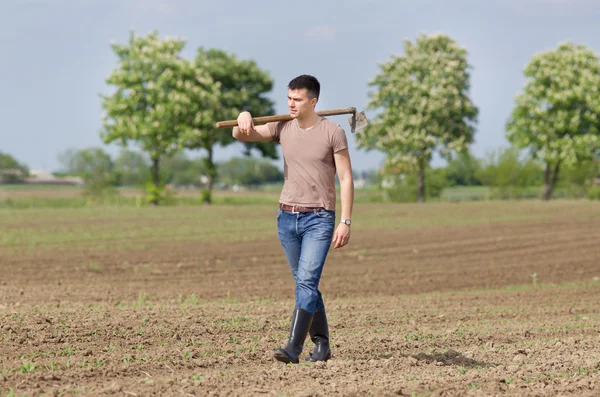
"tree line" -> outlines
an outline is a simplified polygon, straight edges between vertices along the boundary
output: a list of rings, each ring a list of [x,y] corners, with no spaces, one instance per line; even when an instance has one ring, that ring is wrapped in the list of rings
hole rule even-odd
[[[536,196],[543,185],[544,170],[542,164],[523,154],[515,146],[496,150],[479,159],[467,150],[452,158],[442,167],[426,167],[426,199],[440,199],[446,188],[479,187],[490,187],[491,198],[506,199],[532,198]],[[84,194],[98,196],[116,193],[116,188],[125,187],[151,190],[150,175],[150,161],[144,153],[123,149],[113,158],[100,146],[80,150],[69,149],[58,155],[61,170],[53,173],[57,176],[79,176],[85,183]],[[283,172],[268,160],[244,156],[215,163],[216,175],[214,182],[219,189],[245,188],[262,189],[266,185],[283,183]],[[163,158],[160,179],[167,185],[177,188],[204,189],[207,183],[205,159],[199,157],[193,158],[182,152]],[[556,183],[562,197],[600,199],[600,186],[593,183],[600,180],[600,160],[588,160],[575,165],[565,167]],[[414,202],[417,198],[417,174],[383,174],[376,170],[354,171],[354,178],[367,188],[382,187],[385,198],[395,202]],[[22,183],[29,169],[8,154],[0,153],[0,169],[17,169],[25,172],[10,174],[7,183]],[[459,194],[461,200],[483,199],[482,194],[475,192],[469,194],[468,189],[465,194]]]
[[[515,146],[501,148],[489,153],[483,158],[477,158],[468,151],[464,151],[450,159],[445,167],[426,167],[424,171],[426,199],[449,199],[468,200],[495,199],[518,199],[539,197],[544,185],[544,165],[524,154]],[[555,193],[564,198],[579,198],[600,199],[600,160],[586,160],[577,164],[565,166],[555,182]],[[393,202],[413,202],[418,200],[419,173],[398,174],[383,174],[380,178],[380,183],[384,186],[388,196]],[[454,198],[443,193],[456,192]],[[481,192],[478,187],[486,188]],[[461,189],[468,187],[475,189]]]
[[[165,162],[186,150],[202,150],[204,155],[199,165],[206,179],[204,193],[207,203],[219,171],[213,159],[215,148],[235,142],[229,131],[214,128],[215,121],[236,118],[240,111],[247,110],[256,115],[273,115],[273,103],[265,96],[274,86],[271,77],[252,60],[242,60],[224,50],[199,48],[194,59],[185,59],[181,54],[186,41],[175,38],[160,39],[156,31],[144,37],[132,33],[127,44],[111,44],[118,64],[106,80],[113,93],[101,95],[104,112],[101,138],[106,144],[117,142],[126,147],[131,144],[138,147],[148,158],[149,202],[159,204],[168,178],[160,171]],[[379,71],[369,83],[369,106],[376,113],[368,127],[356,137],[359,149],[378,150],[386,154],[380,180],[390,189],[400,191],[410,185],[417,202],[425,201],[440,183],[452,185],[452,164],[480,164],[468,153],[477,129],[479,109],[469,97],[471,65],[467,61],[467,50],[445,34],[428,35],[422,34],[413,41],[404,40],[404,54],[391,56],[390,60],[379,65]],[[505,124],[506,136],[512,147],[501,155],[520,164],[519,156],[526,152],[525,168],[533,174],[524,178],[531,184],[542,183],[542,199],[550,200],[558,183],[579,168],[587,176],[587,185],[597,177],[597,162],[600,157],[600,60],[593,50],[565,41],[555,49],[535,54],[523,71],[527,80]],[[266,158],[276,159],[278,155],[273,143],[245,143],[244,154],[255,152]],[[449,173],[440,179],[441,171],[434,171],[430,165],[435,152],[447,160]],[[476,181],[463,170],[462,178],[489,184],[492,173],[488,164],[488,174],[480,170]],[[514,172],[507,168],[505,179],[514,182]],[[501,177],[494,176],[497,185]]]
[[[217,184],[222,188],[230,188],[234,186],[253,188],[263,185],[283,182],[283,172],[268,160],[249,157],[235,157],[223,162],[217,162],[213,164],[217,177],[211,181],[207,180],[209,173],[205,158],[193,158],[182,152],[177,152],[162,159],[159,177],[163,184],[179,188],[204,188],[208,183]],[[123,149],[114,159],[101,147],[94,147],[80,150],[69,149],[59,155],[61,170],[58,175],[80,176],[86,184],[86,189],[91,192],[101,192],[112,187],[130,187],[151,189],[146,185],[152,180],[151,169],[151,160],[142,152]]]
[[[467,50],[447,35],[420,35],[414,42],[404,41],[404,55],[391,57],[389,61],[380,65],[380,71],[369,84],[373,88],[368,108],[379,111],[374,121],[364,132],[356,136],[360,148],[377,149],[386,153],[385,170],[390,175],[417,176],[417,201],[425,201],[426,171],[435,151],[447,159],[466,152],[473,141],[479,110],[469,97],[471,67],[467,61]],[[527,81],[522,91],[516,98],[514,108],[506,123],[506,137],[515,148],[526,151],[534,163],[542,167],[543,187],[542,199],[551,199],[562,168],[575,168],[600,157],[600,61],[594,52],[582,45],[566,42],[559,44],[556,49],[535,54],[523,71]]]

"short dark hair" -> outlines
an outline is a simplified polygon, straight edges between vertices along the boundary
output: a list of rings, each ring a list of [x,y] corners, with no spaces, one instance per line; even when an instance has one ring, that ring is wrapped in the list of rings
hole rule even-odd
[[[294,90],[303,89],[307,89],[307,95],[311,98],[319,98],[320,92],[320,84],[318,80],[313,76],[304,74],[297,77],[291,80],[288,85],[288,89]]]

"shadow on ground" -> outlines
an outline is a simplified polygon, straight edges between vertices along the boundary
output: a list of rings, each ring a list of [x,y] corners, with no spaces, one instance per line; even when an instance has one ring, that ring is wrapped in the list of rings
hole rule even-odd
[[[445,366],[479,367],[483,368],[496,366],[496,364],[479,361],[466,357],[462,354],[451,349],[444,353],[438,353],[430,354],[420,353],[416,355],[411,355],[408,357],[412,357],[420,361],[424,361],[428,363],[440,363]]]

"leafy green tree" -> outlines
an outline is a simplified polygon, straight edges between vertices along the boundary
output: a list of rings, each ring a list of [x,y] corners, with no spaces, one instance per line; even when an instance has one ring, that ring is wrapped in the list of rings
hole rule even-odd
[[[86,185],[84,193],[94,195],[102,195],[111,192],[113,187],[116,183],[114,175],[114,164],[109,154],[99,147],[93,147],[81,150],[69,149],[60,154],[58,159],[62,166],[62,171],[64,174],[81,177]]]
[[[389,199],[393,202],[414,202],[417,198],[418,189],[416,188],[418,183],[418,175],[413,172],[409,173],[397,173],[385,175],[383,179],[383,187]],[[446,169],[442,168],[433,168],[428,165],[425,171],[426,176],[425,180],[426,186],[425,191],[426,199],[436,199],[440,197],[444,188],[448,186],[448,182],[446,176]]]
[[[284,177],[282,171],[277,167],[266,160],[257,159],[250,157],[235,157],[218,165],[219,180],[224,183],[230,185],[255,186],[271,183],[283,182]]]
[[[165,182],[171,184],[179,186],[201,186],[203,177],[206,175],[205,162],[204,158],[190,159],[182,151],[165,159],[163,169]]]
[[[421,202],[425,201],[425,175],[434,151],[438,151],[442,157],[446,157],[451,153],[466,150],[473,139],[478,111],[469,98],[470,78],[468,71],[467,51],[446,35],[420,35],[414,43],[404,41],[405,55],[395,57],[380,66],[381,70],[368,85],[376,88],[367,107],[371,109],[382,109],[365,131],[357,135],[358,147],[369,149],[378,149],[387,154],[385,167],[388,171],[393,169],[402,172],[418,171],[417,201]]]
[[[534,157],[545,162],[543,200],[551,199],[562,165],[571,166],[592,157],[600,149],[600,63],[596,54],[584,46],[567,42],[559,44],[557,49],[536,54],[525,68],[524,73],[528,80],[521,94],[517,96],[515,108],[507,125],[507,139],[519,148],[528,148]]]
[[[542,184],[541,175],[541,168],[538,162],[531,158],[527,157],[523,158],[518,148],[512,146],[507,148],[501,148],[489,154],[487,159],[483,160],[480,171],[475,175],[484,185],[492,187],[499,198],[522,198],[526,192],[527,188],[538,187]]]
[[[600,158],[596,159],[589,159],[583,160],[574,165],[566,166],[561,169],[560,175],[557,181],[556,188],[559,189],[564,190],[567,196],[579,198],[586,196],[588,191],[594,187],[596,179],[600,177]]]
[[[9,183],[22,183],[29,173],[29,170],[27,166],[18,162],[14,157],[8,154],[0,152],[0,182]]]
[[[149,161],[143,153],[126,149],[122,149],[114,162],[114,171],[117,184],[121,186],[142,186],[146,183],[150,176],[150,171]]]
[[[133,32],[127,44],[113,44],[112,48],[118,58],[118,64],[108,78],[107,83],[117,89],[112,95],[102,96],[105,112],[103,138],[105,143],[116,141],[126,144],[131,141],[136,143],[150,156],[152,183],[150,190],[150,202],[155,205],[159,203],[162,189],[160,178],[160,162],[162,157],[171,155],[182,149],[187,142],[214,123],[214,109],[218,105],[219,85],[212,80],[209,75],[179,55],[185,45],[185,40],[173,38],[160,39],[157,33],[153,32],[145,37],[136,36]]]
[[[218,104],[211,108],[212,117],[216,120],[236,119],[241,111],[248,110],[254,115],[270,115],[274,113],[273,102],[265,95],[272,90],[273,81],[266,71],[261,70],[254,60],[240,60],[234,55],[223,50],[199,48],[194,63],[195,70],[199,73],[207,73],[212,79],[220,84],[220,94]],[[230,132],[222,129],[217,129],[212,125],[199,124],[196,117],[190,117],[187,122],[196,132],[186,143],[186,147],[190,149],[202,149],[206,150],[205,165],[208,181],[206,185],[205,202],[210,203],[213,184],[217,174],[217,168],[214,161],[214,149],[217,145],[226,146],[235,142]],[[252,149],[258,150],[263,156],[275,159],[278,157],[275,145],[270,143],[245,143],[245,151],[248,155]],[[202,103],[192,103],[189,116],[194,116],[195,111],[202,109]]]
[[[481,160],[476,158],[468,151],[461,152],[448,161],[446,168],[446,177],[450,186],[477,186],[481,185],[481,182],[477,176],[482,168]]]

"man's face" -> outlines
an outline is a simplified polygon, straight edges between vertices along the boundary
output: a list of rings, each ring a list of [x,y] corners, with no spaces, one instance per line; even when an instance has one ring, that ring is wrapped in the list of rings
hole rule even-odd
[[[317,101],[317,98],[308,99],[307,90],[303,88],[298,90],[288,90],[288,107],[290,111],[290,115],[294,118],[301,118],[310,112],[314,107]]]

